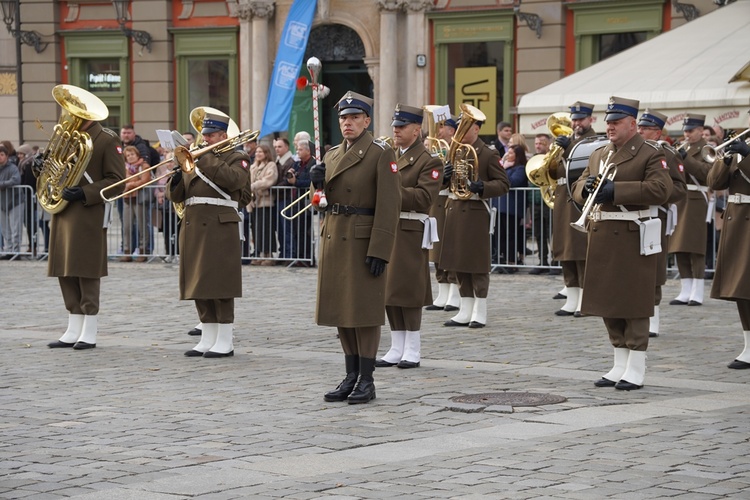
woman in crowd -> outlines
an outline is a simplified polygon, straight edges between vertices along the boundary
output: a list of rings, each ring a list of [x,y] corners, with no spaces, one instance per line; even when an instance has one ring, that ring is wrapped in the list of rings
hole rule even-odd
[[[511,189],[509,193],[497,199],[499,227],[499,250],[501,257],[500,262],[506,264],[523,264],[523,258],[525,250],[523,223],[525,192]],[[525,171],[526,157],[524,148],[518,145],[511,145],[503,159],[503,166],[509,179],[511,188],[528,187],[528,182]],[[511,273],[518,271],[513,266],[505,270]]]
[[[123,256],[119,261],[126,262],[132,261],[131,252],[134,248],[133,233],[133,223],[136,224],[139,255],[135,258],[135,262],[144,262],[148,259],[145,255],[150,247],[150,232],[147,226],[146,211],[148,204],[144,201],[151,196],[151,191],[143,189],[123,197]],[[138,187],[146,183],[150,180],[149,172],[144,172],[150,165],[142,158],[138,149],[134,146],[126,146],[123,151],[127,176],[134,176],[140,172],[143,172],[125,184],[125,192]]]
[[[262,259],[253,261],[253,265],[273,266],[275,261],[271,260],[276,249],[275,234],[273,230],[273,220],[276,215],[274,208],[274,202],[271,189],[277,182],[278,170],[269,146],[264,143],[260,143],[255,150],[255,162],[250,166],[251,184],[251,189],[254,195],[252,201],[246,206],[251,218],[252,232],[256,257]]]

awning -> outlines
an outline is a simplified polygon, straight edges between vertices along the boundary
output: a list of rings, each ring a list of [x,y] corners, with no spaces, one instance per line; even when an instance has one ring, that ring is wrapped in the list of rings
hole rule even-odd
[[[595,104],[594,117],[594,131],[603,132],[604,111],[611,95],[640,100],[641,111],[648,107],[668,115],[667,130],[674,133],[680,133],[683,117],[686,112],[706,114],[706,125],[720,124],[723,128],[744,130],[748,125],[748,110],[750,106],[750,64],[748,49],[750,45],[750,0],[740,0],[730,4],[542,88],[521,97],[517,109],[520,116],[520,132],[526,136],[546,131],[546,120],[553,112],[566,111],[578,100]]]

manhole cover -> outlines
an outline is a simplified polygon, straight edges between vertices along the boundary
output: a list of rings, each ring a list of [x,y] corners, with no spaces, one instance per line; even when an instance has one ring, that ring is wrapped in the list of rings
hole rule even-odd
[[[506,405],[518,407],[527,406],[536,406],[560,403],[566,401],[565,397],[552,394],[517,392],[502,392],[498,393],[494,393],[474,394],[450,397],[451,401],[459,403],[483,405],[489,406],[494,405]]]

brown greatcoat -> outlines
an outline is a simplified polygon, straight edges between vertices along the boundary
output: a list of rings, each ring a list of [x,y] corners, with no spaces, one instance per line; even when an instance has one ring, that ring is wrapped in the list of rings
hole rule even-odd
[[[606,318],[648,318],[654,314],[657,255],[640,256],[640,231],[637,223],[625,220],[588,221],[588,244],[581,310],[584,314]],[[617,171],[614,181],[614,200],[601,206],[603,212],[620,212],[620,205],[630,211],[647,209],[652,205],[660,205],[666,202],[670,194],[671,184],[664,154],[661,148],[645,141],[640,135],[636,134],[610,157],[609,162],[617,164]],[[599,174],[600,161],[605,161],[610,151],[615,151],[615,146],[610,143],[591,154],[588,165],[579,180],[574,184],[573,199],[582,205],[585,201],[582,192],[587,176]]]
[[[411,307],[421,307],[433,302],[429,264],[429,251],[422,248],[422,241],[425,225],[420,221],[400,218],[394,248],[391,256],[387,278],[385,304],[390,306]],[[431,155],[425,148],[422,141],[418,140],[397,159],[401,180],[401,212],[413,212],[427,215],[438,193],[443,174],[443,164],[439,157]]]
[[[241,249],[239,231],[240,215],[234,207],[204,204],[186,206],[179,238],[180,258],[179,274],[180,300],[201,299],[228,299],[242,296],[241,269]],[[224,191],[234,202],[239,202],[243,187],[249,182],[249,158],[241,151],[228,151],[217,156],[212,153],[205,154],[199,160],[197,166],[201,173]],[[180,183],[173,189],[168,190],[169,199],[174,202],[183,202],[192,197],[225,198],[195,173],[185,173]]]
[[[440,241],[433,243],[433,248],[429,252],[429,258],[430,262],[434,262],[437,269],[443,269],[439,263],[444,232],[446,206],[448,198],[447,193],[447,184],[443,184],[441,179],[440,189],[434,198],[433,203],[428,214],[436,219],[437,230]]]
[[[669,241],[669,253],[681,252],[705,255],[707,242],[706,220],[708,205],[705,192],[688,190],[686,197],[677,203],[678,214],[676,228]],[[703,160],[700,149],[707,143],[702,139],[696,143],[689,146],[686,157],[682,160],[685,170],[685,178],[688,186],[695,185],[695,179],[699,185],[705,187],[708,174],[711,164]]]
[[[673,148],[660,145],[665,155],[669,169],[669,174],[672,181],[672,187],[670,197],[662,207],[668,210],[670,204],[675,204],[684,199],[687,192],[684,169],[680,155],[675,152]],[[661,243],[663,251],[657,254],[657,286],[665,285],[667,278],[667,261],[670,236],[665,233],[667,216],[665,210],[659,209],[659,217],[662,221],[662,236]]]
[[[570,223],[577,221],[581,214],[580,209],[575,205],[570,197],[567,184],[558,184],[555,190],[555,200],[553,212],[553,226],[552,244],[553,260],[564,261],[582,261],[586,260],[587,238],[585,234],[571,227]],[[598,135],[590,129],[581,136],[572,140],[562,155],[562,160],[558,162],[557,168],[549,174],[554,179],[566,178],[566,168],[567,160],[574,146],[583,140]],[[568,183],[572,184],[576,179],[571,179]]]
[[[103,127],[98,123],[93,123],[86,132],[91,136],[93,144],[92,154],[85,172],[92,179],[91,183],[84,175],[78,185],[85,193],[85,201],[69,202],[65,210],[51,216],[50,229],[48,277],[68,277],[99,278],[107,275],[107,229],[104,225],[105,205],[100,195],[101,190],[125,178],[125,169],[120,138],[112,131]],[[122,188],[107,191],[107,196],[113,196],[122,192]]]
[[[750,204],[727,203],[723,218],[723,223],[718,250],[717,261],[711,292],[711,298],[730,300],[735,299],[750,300],[750,258],[747,253],[750,249]],[[729,194],[739,194],[750,195],[750,157],[746,157],[738,164],[736,155],[731,166],[726,166],[720,158],[713,165],[708,176],[708,185],[715,190],[728,189]]]
[[[510,187],[509,179],[501,163],[501,157],[495,147],[484,143],[480,138],[473,145],[478,157],[478,178],[483,181],[484,189],[480,200],[471,199],[467,200],[449,199],[447,203],[446,215],[439,267],[443,269],[462,273],[481,274],[490,273],[490,216],[487,208],[491,198],[508,194]]]
[[[368,256],[389,261],[393,250],[401,203],[399,190],[400,182],[394,151],[381,141],[375,140],[369,132],[365,132],[347,149],[345,140],[326,154],[325,190],[329,208],[337,204],[366,209],[375,209],[374,215],[350,215],[326,213],[320,235],[319,262],[316,311],[315,320],[320,325],[350,328],[383,325],[385,318],[385,292],[388,270],[378,278],[373,275],[365,261]]]

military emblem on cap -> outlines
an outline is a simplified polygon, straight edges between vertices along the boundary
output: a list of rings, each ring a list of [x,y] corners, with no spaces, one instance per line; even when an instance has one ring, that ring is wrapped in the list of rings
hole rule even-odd
[[[592,115],[594,107],[593,104],[577,101],[570,108],[570,119],[581,119]]]
[[[364,113],[371,117],[372,106],[374,101],[372,99],[352,91],[348,91],[339,101],[336,106],[339,116],[351,114]]]
[[[683,121],[683,130],[688,131],[694,129],[698,127],[703,127],[705,123],[705,115],[699,114],[687,113]]]
[[[202,122],[202,127],[201,134],[208,134],[218,132],[226,132],[229,124],[229,117],[207,112],[206,113]]]
[[[398,103],[394,111],[392,126],[399,127],[412,123],[417,124],[422,124],[423,120],[423,109],[410,106]]]
[[[655,127],[661,129],[663,129],[666,123],[667,116],[657,111],[647,108],[643,113],[640,118],[637,124],[638,126],[647,127]]]
[[[628,117],[636,118],[638,112],[639,102],[640,101],[613,96],[609,100],[604,121],[616,121]]]

